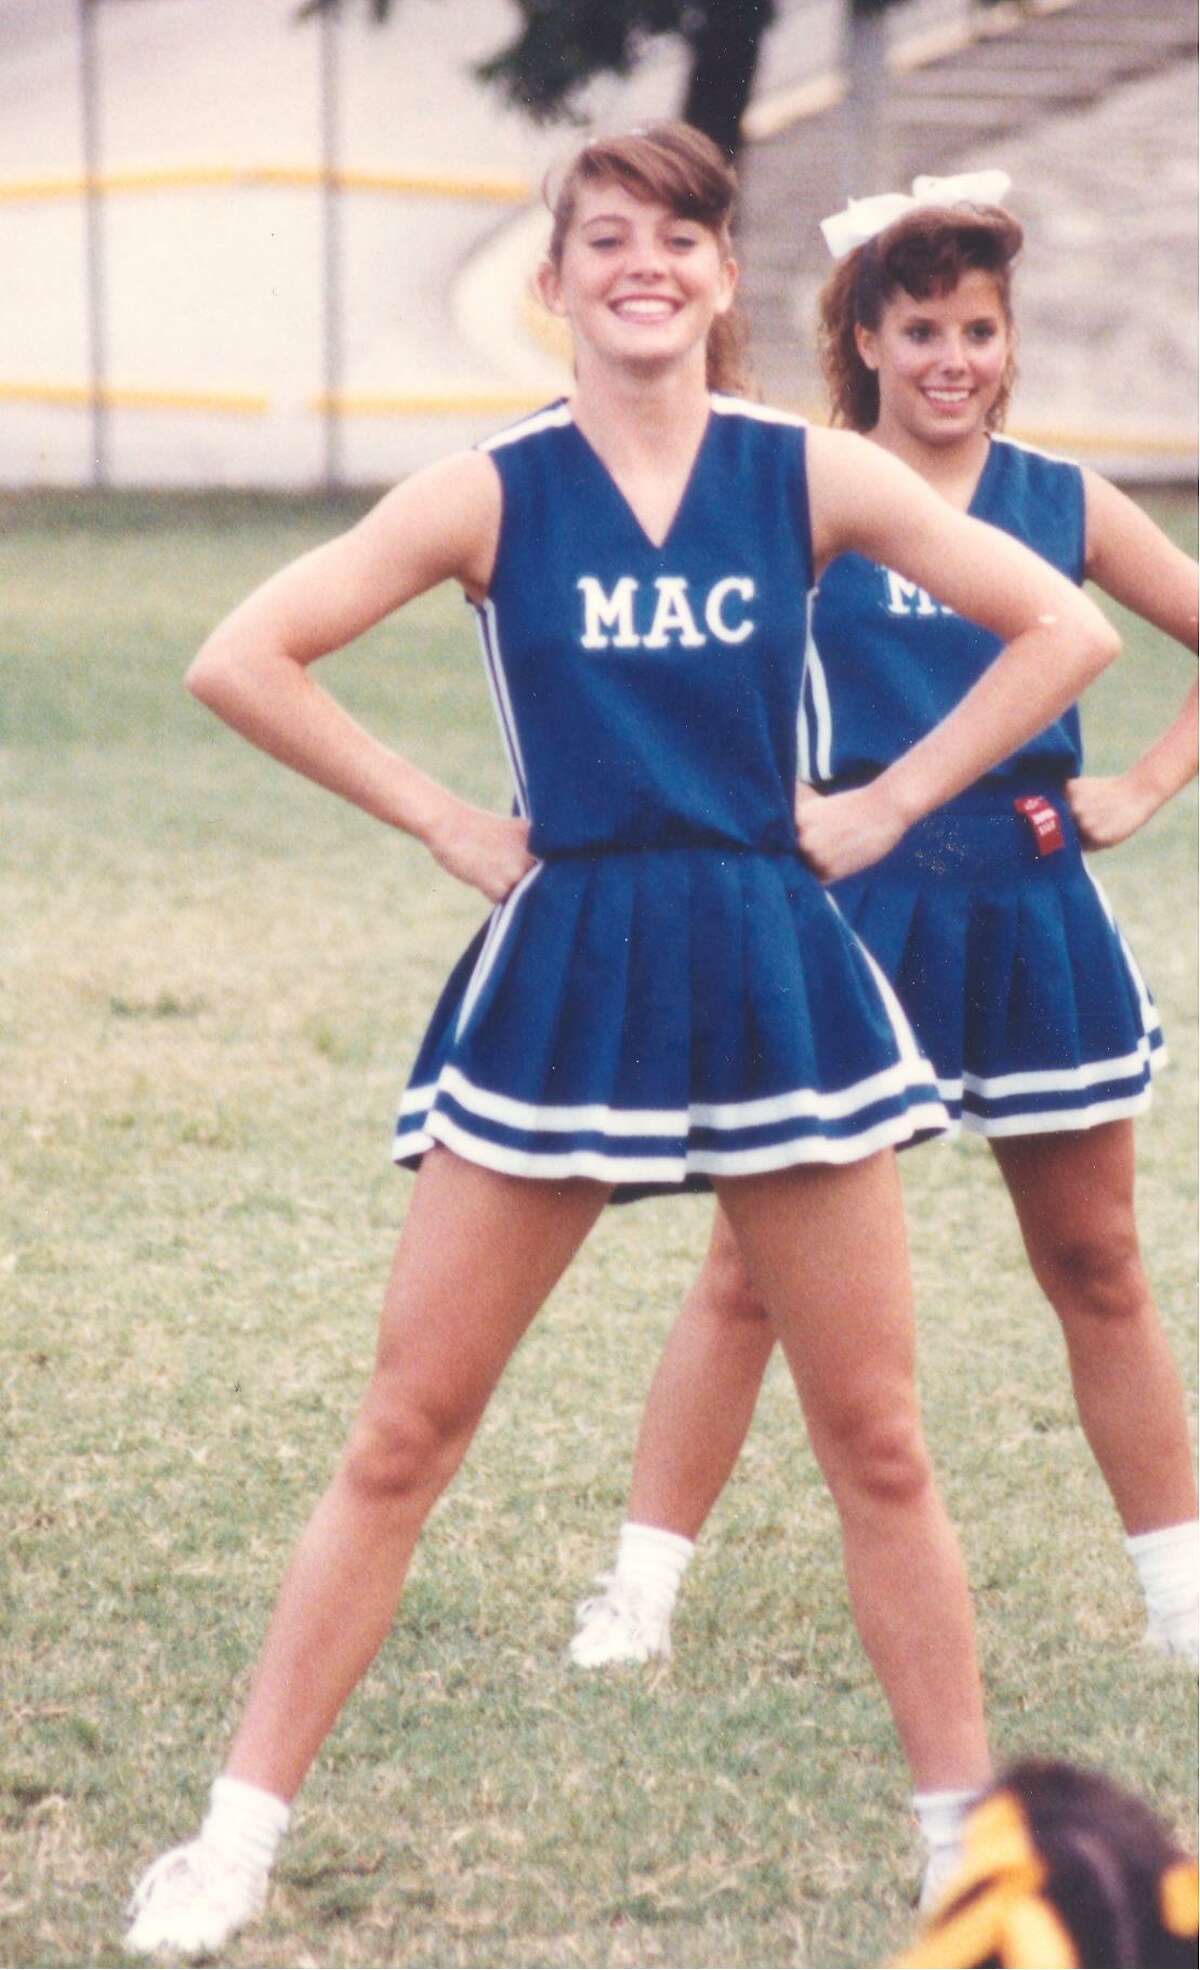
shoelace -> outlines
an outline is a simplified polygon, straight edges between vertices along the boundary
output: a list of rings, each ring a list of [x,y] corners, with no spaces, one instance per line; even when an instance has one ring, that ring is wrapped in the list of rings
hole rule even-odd
[[[595,1577],[595,1584],[601,1591],[581,1601],[576,1608],[576,1619],[580,1625],[589,1624],[603,1614],[612,1624],[621,1621],[628,1622],[637,1637],[644,1640],[649,1639],[644,1618],[627,1588],[611,1573],[603,1573]]]

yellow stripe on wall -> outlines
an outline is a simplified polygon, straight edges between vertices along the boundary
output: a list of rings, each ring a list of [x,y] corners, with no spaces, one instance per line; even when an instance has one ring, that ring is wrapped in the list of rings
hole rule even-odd
[[[270,408],[270,400],[265,394],[117,385],[104,385],[94,396],[104,408],[199,411],[252,416],[266,415]],[[88,385],[0,380],[0,402],[20,402],[69,407],[91,407],[94,393]]]
[[[91,180],[84,176],[19,179],[0,182],[0,203],[34,203],[81,197],[90,190],[106,196],[183,190],[283,188],[311,189],[330,183],[342,190],[508,204],[528,203],[531,188],[522,181],[345,169],[328,174],[316,166],[263,164],[239,166],[187,166],[107,172]]]
[[[362,392],[314,393],[306,401],[306,410],[324,416],[332,409],[343,418],[521,415],[539,409],[553,390],[537,392],[439,392],[413,393]],[[1069,456],[1099,452],[1130,457],[1193,459],[1196,451],[1195,433],[1182,429],[1176,434],[1051,428],[1015,423],[1008,434],[1020,441]],[[131,385],[105,385],[97,395],[104,408],[195,412],[257,417],[271,412],[271,398],[265,393],[202,390]],[[0,403],[25,403],[77,408],[91,407],[93,394],[86,384],[0,379]],[[825,410],[811,404],[782,399],[777,406],[818,425],[826,422]]]
[[[447,415],[486,415],[511,413],[518,415],[535,410],[547,401],[546,393],[537,394],[508,392],[400,394],[339,392],[334,394],[318,393],[308,399],[307,408],[324,415],[332,409],[341,417],[373,416],[416,417]]]

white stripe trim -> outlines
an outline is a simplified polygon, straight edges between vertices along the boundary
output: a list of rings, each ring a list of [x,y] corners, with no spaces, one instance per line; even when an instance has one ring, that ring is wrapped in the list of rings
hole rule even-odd
[[[475,605],[477,623],[489,690],[513,781],[517,805],[523,818],[530,817],[528,782],[519,736],[500,649],[500,639],[495,605],[489,598]]]
[[[928,1103],[916,1104],[850,1137],[807,1136],[772,1145],[738,1151],[700,1150],[689,1155],[688,1168],[704,1174],[745,1175],[785,1167],[794,1162],[819,1162],[839,1164],[857,1160],[884,1147],[911,1140],[912,1136],[924,1130],[944,1132],[949,1121],[940,1102],[931,1099]]]
[[[848,1088],[826,1093],[813,1089],[798,1089],[784,1094],[741,1102],[710,1104],[695,1103],[681,1109],[615,1109],[604,1103],[538,1106],[474,1085],[450,1062],[442,1070],[435,1086],[407,1092],[401,1106],[401,1116],[431,1108],[441,1090],[471,1113],[504,1126],[544,1133],[590,1132],[615,1137],[682,1136],[698,1127],[733,1133],[801,1119],[829,1122],[843,1120],[883,1099],[917,1089],[934,1098],[933,1074],[928,1062],[918,1054],[909,1037],[910,1056]]]
[[[919,1086],[933,1093],[933,1071],[912,1046],[910,1056],[848,1088],[829,1093],[804,1088],[788,1094],[737,1103],[691,1105],[688,1112],[689,1125],[734,1131],[805,1117],[828,1121],[842,1119],[891,1095]]]
[[[898,1146],[923,1130],[937,1131],[943,1143],[967,1134],[985,1139],[1040,1134],[1084,1132],[1109,1121],[1134,1117],[1149,1108],[1153,1092],[1148,1085],[1135,1095],[1075,1110],[1037,1111],[995,1119],[966,1111],[948,1122],[944,1110],[936,1104],[916,1106],[862,1134],[847,1138],[806,1137],[759,1149],[736,1152],[700,1151],[685,1159],[611,1157],[596,1151],[545,1153],[513,1151],[468,1133],[442,1114],[432,1118],[437,1128],[396,1134],[393,1161],[428,1151],[437,1139],[467,1158],[504,1173],[536,1177],[583,1176],[614,1182],[680,1182],[690,1172],[722,1176],[749,1175],[794,1164],[822,1162],[840,1165],[861,1158],[891,1144]]]
[[[551,1133],[595,1132],[608,1135],[645,1137],[682,1135],[688,1126],[687,1110],[616,1110],[602,1103],[538,1106],[478,1086],[467,1079],[458,1067],[448,1063],[441,1071],[435,1095],[443,1090],[463,1107],[481,1117],[505,1126]]]
[[[462,1000],[455,1030],[456,1041],[461,1037],[481,991],[495,963],[514,916],[518,902],[544,868],[544,864],[539,862],[522,877],[504,901],[495,909],[481,950]]]
[[[1147,1038],[1141,1038],[1132,1053],[1119,1058],[1082,1063],[1077,1067],[1017,1072],[991,1077],[980,1077],[964,1073],[962,1086],[964,1090],[987,1099],[1000,1099],[1023,1094],[1063,1092],[1079,1092],[1108,1080],[1127,1078],[1141,1074],[1151,1062],[1152,1052]]]
[[[797,429],[807,429],[810,421],[801,416],[776,409],[770,406],[722,393],[710,393],[710,405],[715,414],[729,416],[744,416],[756,421],[786,426]]]
[[[816,589],[809,588],[806,598],[805,623],[805,647],[801,673],[796,719],[797,745],[797,778],[803,782],[811,783],[813,777],[810,745],[805,700],[808,687],[808,672],[810,653],[814,649],[812,628],[813,606]]]
[[[519,423],[480,441],[476,449],[484,451],[496,450],[538,434],[545,429],[559,427],[574,422],[570,404],[564,401],[533,414]]]
[[[1135,1094],[1071,1110],[1041,1110],[999,1117],[979,1116],[964,1108],[961,1120],[962,1131],[988,1137],[1002,1137],[1063,1132],[1085,1131],[1108,1121],[1132,1116],[1144,1111],[1152,1101],[1152,1088],[1147,1085]]]
[[[1102,908],[1118,941],[1137,995],[1144,1029],[1148,1032],[1158,1030],[1161,1022],[1140,969],[1116,919],[1115,913],[1104,889],[1085,858],[1082,864],[1084,872],[1096,893]]]
[[[812,628],[812,607],[810,598],[809,628],[806,646],[804,676],[809,695],[815,732],[815,776],[818,781],[828,782],[832,777],[831,759],[832,747],[832,710],[827,678]]]
[[[561,1152],[518,1151],[472,1134],[441,1112],[434,1111],[425,1132],[396,1140],[396,1159],[426,1151],[436,1140],[471,1161],[505,1174],[544,1178],[582,1177],[610,1183],[659,1183],[679,1186],[688,1174],[734,1177],[758,1174],[803,1163],[845,1164],[908,1140],[922,1130],[944,1131],[948,1121],[940,1104],[932,1103],[909,1109],[852,1138],[801,1137],[776,1145],[738,1151],[694,1151],[685,1156],[618,1156],[590,1149]]]
[[[934,1083],[934,1069],[917,1042],[911,1023],[889,979],[867,946],[848,925],[835,899],[826,891],[826,900],[842,921],[870,969],[889,1020],[901,1059],[917,1070],[915,1079],[928,1079]]]
[[[1082,469],[1076,460],[1062,454],[1050,451],[1022,440],[1018,440],[1009,435],[997,432],[990,432],[989,437],[991,443],[1003,445],[1015,451],[1024,453],[1056,463],[1073,466],[1078,470]]]

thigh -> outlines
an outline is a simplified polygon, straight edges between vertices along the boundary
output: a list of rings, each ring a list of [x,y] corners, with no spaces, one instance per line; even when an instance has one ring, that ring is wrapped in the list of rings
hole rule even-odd
[[[720,1199],[738,1240],[748,1272],[764,1300],[811,1422],[846,1419],[866,1405],[895,1404],[899,1412],[914,1413],[914,1337],[905,1222],[894,1152],[888,1151],[842,1166],[803,1166],[771,1175],[726,1181]]]
[[[740,1242],[723,1205],[718,1201],[713,1216],[709,1244],[689,1301],[700,1301],[711,1318],[729,1326],[767,1326],[767,1314],[763,1299],[748,1270]]]
[[[1134,1126],[1126,1117],[1086,1130],[1060,1131],[1024,1136],[991,1138],[991,1146],[1013,1202],[1033,1266],[1063,1251],[1076,1253],[1118,1244],[1125,1248],[1136,1238],[1134,1206]]]
[[[486,1169],[437,1146],[424,1157],[395,1255],[382,1309],[375,1368],[368,1397],[388,1401],[395,1393],[452,1428],[478,1416],[532,1319],[585,1238],[608,1197],[608,1186],[579,1179],[562,1183],[506,1176]]]

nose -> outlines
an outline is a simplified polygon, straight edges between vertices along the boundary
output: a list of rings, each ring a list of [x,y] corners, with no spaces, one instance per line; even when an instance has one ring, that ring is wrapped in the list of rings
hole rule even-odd
[[[954,327],[948,327],[944,333],[939,351],[939,369],[956,374],[964,372],[967,368],[967,348],[961,331]]]
[[[665,257],[660,241],[652,234],[634,236],[630,241],[625,271],[633,278],[645,281],[651,281],[661,277],[665,271]]]

